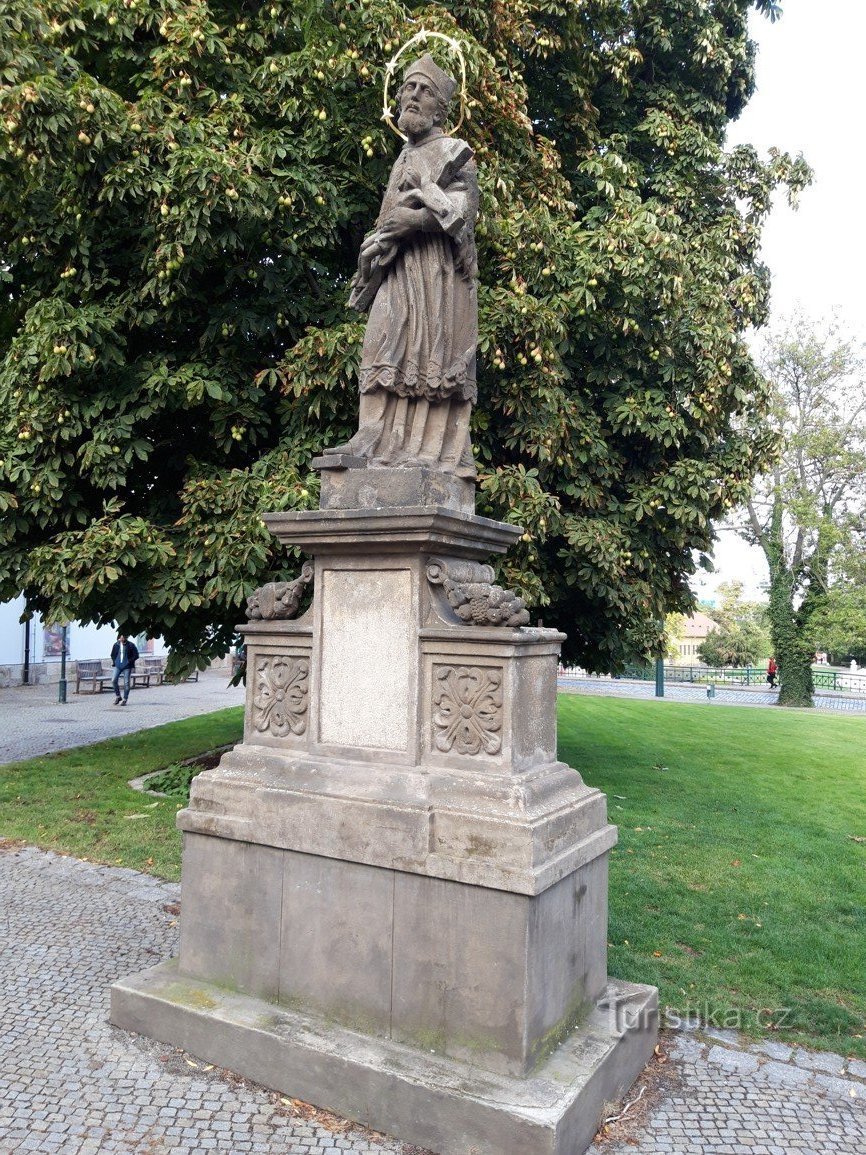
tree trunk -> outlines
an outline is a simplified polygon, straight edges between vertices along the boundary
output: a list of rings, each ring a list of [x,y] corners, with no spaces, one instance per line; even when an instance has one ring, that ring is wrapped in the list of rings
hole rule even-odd
[[[771,634],[775,657],[779,668],[780,688],[778,702],[779,706],[813,707],[812,651],[802,638],[797,613],[793,605],[793,585],[792,576],[785,566],[779,565],[771,568],[769,613]]]

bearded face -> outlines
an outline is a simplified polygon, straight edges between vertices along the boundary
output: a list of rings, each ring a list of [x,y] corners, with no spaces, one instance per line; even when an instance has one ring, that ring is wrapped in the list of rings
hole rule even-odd
[[[407,109],[401,112],[397,123],[400,130],[409,137],[419,137],[432,129],[434,121],[432,116],[427,116],[417,111]]]
[[[421,75],[410,75],[404,83],[399,93],[400,113],[398,120],[398,129],[411,138],[416,138],[424,135],[436,125],[443,122],[446,110],[445,103],[437,91]]]

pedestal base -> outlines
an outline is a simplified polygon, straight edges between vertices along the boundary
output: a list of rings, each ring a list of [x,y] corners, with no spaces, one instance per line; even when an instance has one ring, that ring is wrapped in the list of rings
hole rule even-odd
[[[617,1100],[638,1075],[652,1053],[657,1033],[657,996],[654,988],[611,981],[603,1000],[530,1078],[498,1076],[451,1059],[431,1056],[388,1040],[374,1038],[180,975],[175,962],[168,962],[114,984],[111,995],[111,1021],[116,1025],[184,1049],[216,1065],[230,1061],[234,1071],[257,1082],[446,1155],[580,1155],[591,1142],[605,1104]]]

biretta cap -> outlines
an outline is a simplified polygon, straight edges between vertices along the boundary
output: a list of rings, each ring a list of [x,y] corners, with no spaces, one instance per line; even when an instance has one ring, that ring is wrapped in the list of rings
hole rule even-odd
[[[445,101],[450,102],[457,88],[457,81],[450,76],[438,66],[428,52],[407,67],[404,73],[404,83],[412,75],[420,74],[430,81],[439,94]]]

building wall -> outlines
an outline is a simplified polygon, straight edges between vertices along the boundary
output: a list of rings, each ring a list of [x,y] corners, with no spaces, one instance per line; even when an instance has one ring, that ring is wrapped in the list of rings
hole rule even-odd
[[[697,611],[684,621],[680,636],[674,639],[678,649],[678,655],[674,662],[678,665],[704,665],[698,655],[698,648],[711,632],[718,628],[716,623],[701,611]]]
[[[19,620],[24,608],[24,596],[0,605],[0,685],[21,683],[25,646],[25,625]],[[59,628],[47,631],[40,616],[36,614],[30,624],[30,662],[32,674],[31,681],[58,680],[61,661]],[[107,661],[118,631],[112,626],[99,626],[74,622],[68,626],[67,643],[67,662],[100,658]],[[143,638],[135,638],[140,651],[163,657],[167,651],[162,639],[152,639],[147,644]]]

